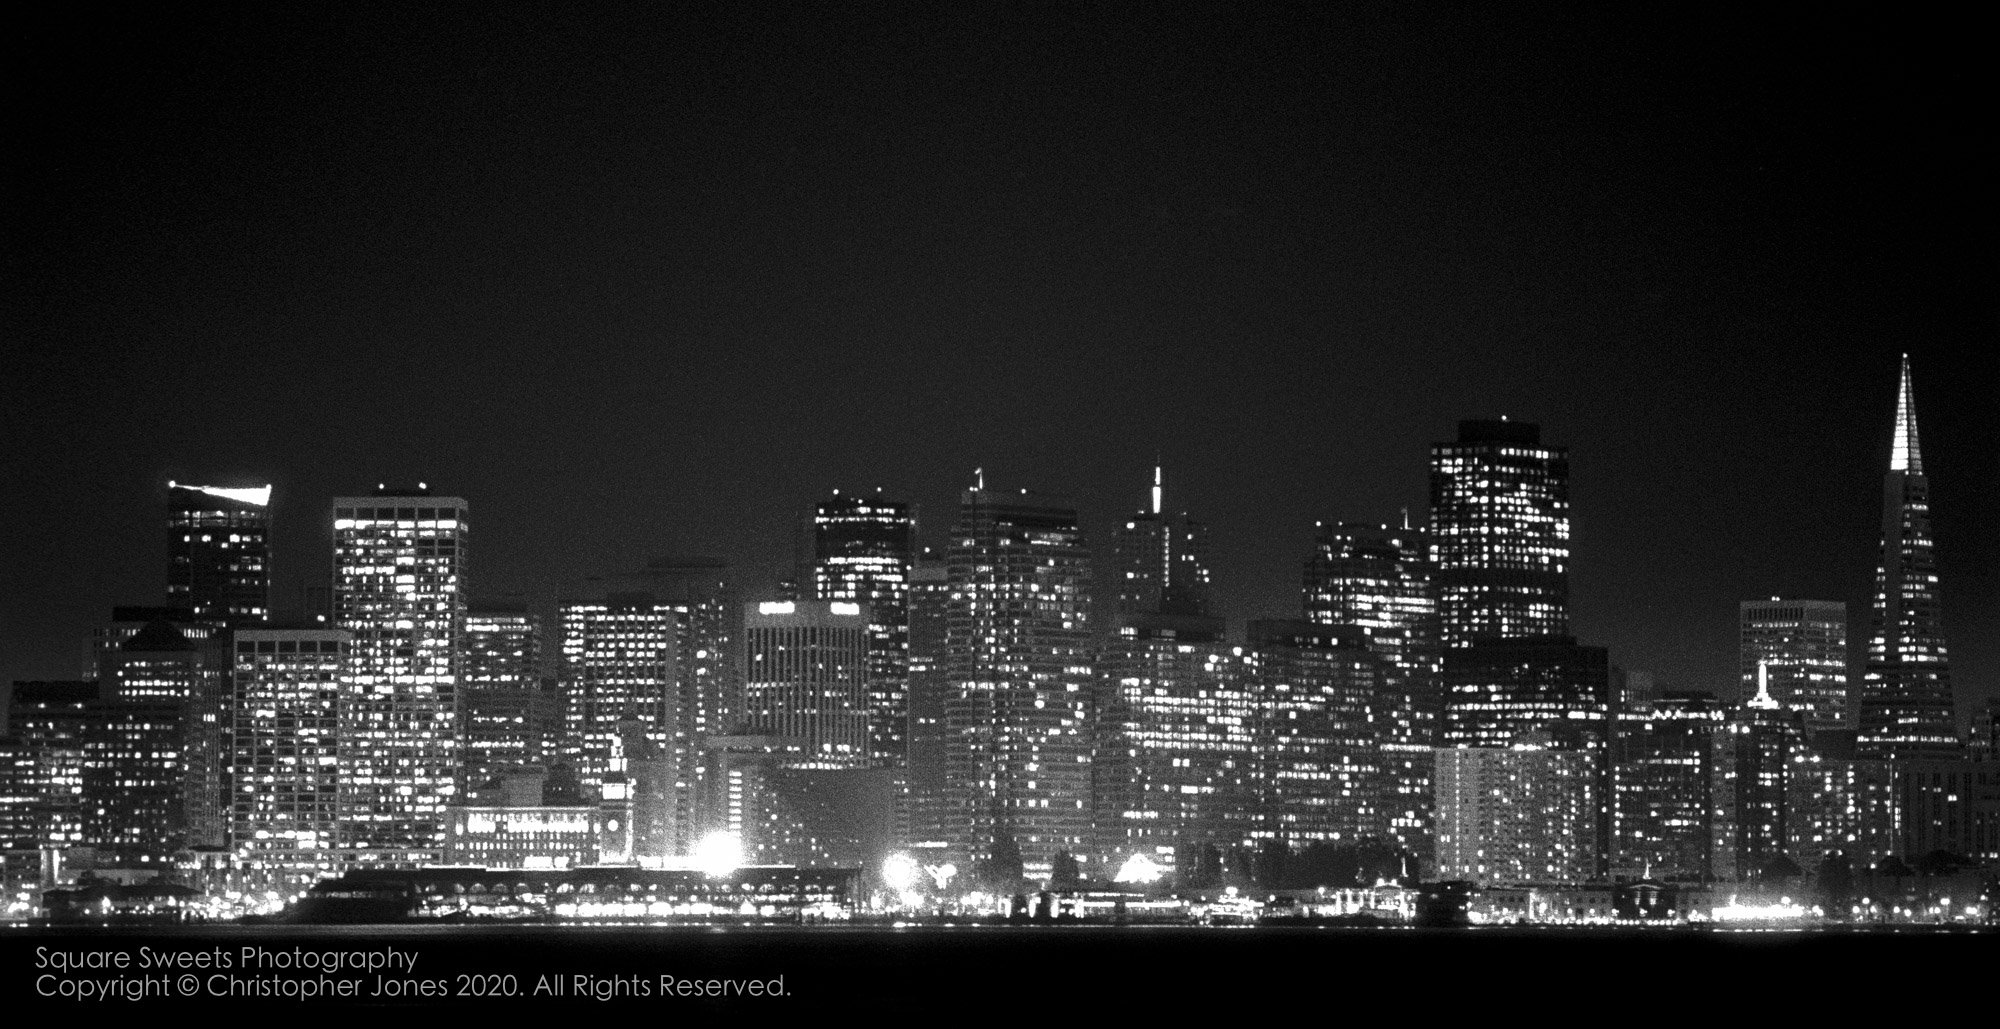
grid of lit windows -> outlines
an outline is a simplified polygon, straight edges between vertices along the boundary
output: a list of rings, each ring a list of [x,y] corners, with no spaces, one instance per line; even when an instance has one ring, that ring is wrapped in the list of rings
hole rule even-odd
[[[630,757],[648,750],[669,748],[674,738],[678,611],[649,594],[613,594],[599,601],[562,603],[560,610],[563,673],[564,750],[588,796],[624,779]]]
[[[1569,470],[1565,450],[1540,446],[1539,428],[1531,423],[1504,421],[1462,421],[1457,443],[1432,446],[1430,485],[1430,550],[1436,570],[1443,642],[1448,647],[1463,647],[1480,638],[1563,635],[1568,632],[1568,564],[1570,555]]]
[[[309,884],[318,875],[335,870],[340,850],[340,696],[350,657],[350,634],[336,629],[275,629],[239,630],[234,637],[234,692],[230,768],[230,845],[236,860],[290,886]]]
[[[967,858],[991,853],[997,842],[1013,841],[1030,875],[1047,876],[1056,853],[1082,854],[1091,837],[1091,764],[1089,693],[1091,685],[1090,562],[1073,507],[1044,498],[977,489],[965,491],[948,558],[949,589],[946,650],[947,805],[952,841]]]
[[[335,623],[352,634],[351,675],[341,713],[341,838],[353,861],[392,866],[439,861],[444,843],[446,810],[456,795],[460,748],[459,693],[465,610],[464,565],[467,536],[466,503],[460,498],[432,496],[419,491],[382,490],[378,496],[335,498],[333,511]]]
[[[878,492],[872,496],[835,494],[818,506],[815,518],[815,563],[813,571],[813,595],[821,601],[844,601],[862,604],[869,616],[867,674],[870,763],[885,767],[902,767],[907,759],[909,632],[908,593],[914,550],[915,522],[907,503],[881,497]]]
[[[805,749],[799,761],[814,768],[860,768],[872,763],[869,645],[874,624],[859,604],[846,601],[765,602],[745,612],[745,732],[798,740]]]

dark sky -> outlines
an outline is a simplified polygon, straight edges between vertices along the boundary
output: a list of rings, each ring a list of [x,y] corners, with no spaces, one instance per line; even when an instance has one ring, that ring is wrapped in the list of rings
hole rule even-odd
[[[1469,416],[1532,419],[1573,457],[1575,631],[1678,687],[1732,688],[1737,601],[1772,594],[1840,599],[1865,623],[1899,352],[1912,354],[1955,664],[1964,695],[2000,693],[2000,443],[1995,430],[1995,87],[1983,23],[1893,6],[1821,5],[1787,22],[1719,11],[1278,9],[1196,15],[1093,4],[889,15],[744,4],[623,16],[355,5],[79,11],[67,24],[14,25],[6,170],[4,452],[8,490],[0,677],[74,676],[86,629],[115,603],[157,603],[164,573],[163,481],[276,482],[280,600],[327,566],[327,500],[387,480],[423,480],[471,502],[473,593],[545,596],[574,575],[619,571],[662,552],[726,555],[767,584],[791,561],[799,519],[828,489],[876,487],[916,500],[937,542],[975,465],[992,484],[1072,495],[1096,540],[1141,499],[1155,452],[1166,460],[1178,498],[1213,526],[1221,597],[1231,618],[1291,616],[1314,520],[1422,517],[1428,447]]]

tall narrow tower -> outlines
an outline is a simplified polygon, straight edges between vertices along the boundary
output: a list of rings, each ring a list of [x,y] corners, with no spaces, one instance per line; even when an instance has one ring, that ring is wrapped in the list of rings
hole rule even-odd
[[[1922,464],[1908,355],[1903,357],[1892,452],[1884,486],[1882,545],[1875,586],[1867,659],[1859,700],[1858,757],[1897,760],[1954,757],[1958,749],[1949,662],[1941,620],[1937,565],[1931,533],[1927,483]]]
[[[909,581],[914,554],[915,520],[907,503],[874,495],[843,495],[838,491],[817,506],[814,522],[813,596],[822,601],[854,602],[869,611],[867,672],[868,762],[879,767],[904,767],[907,755],[908,687],[910,658]]]
[[[421,484],[414,489],[379,488],[373,496],[337,497],[333,503],[335,608],[337,627],[351,633],[351,675],[339,713],[340,839],[352,862],[393,867],[429,864],[441,859],[447,807],[455,799],[460,747],[459,696],[466,608],[464,585],[467,504],[462,498],[435,496]]]
[[[1073,505],[1051,497],[986,490],[981,484],[964,492],[948,558],[949,593],[945,647],[947,759],[947,800],[953,839],[966,856],[1002,863],[1015,854],[1031,876],[1047,876],[1058,852],[1080,853],[1091,831],[1090,688],[1093,676],[1089,614],[1090,561]]]

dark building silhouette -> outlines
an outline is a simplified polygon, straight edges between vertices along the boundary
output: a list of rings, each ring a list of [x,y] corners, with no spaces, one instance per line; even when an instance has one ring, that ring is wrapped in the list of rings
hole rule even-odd
[[[272,487],[226,488],[168,482],[168,555],[167,598],[170,604],[188,608],[196,619],[231,625],[261,621],[270,615],[269,511]]]
[[[1148,506],[1126,518],[1112,534],[1109,597],[1113,622],[1124,616],[1160,614],[1201,616],[1210,614],[1212,578],[1207,559],[1207,526],[1167,506],[1163,469],[1156,465]]]

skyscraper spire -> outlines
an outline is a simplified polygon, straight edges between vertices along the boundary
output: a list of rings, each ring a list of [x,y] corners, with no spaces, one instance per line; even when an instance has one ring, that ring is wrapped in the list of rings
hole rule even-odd
[[[1163,469],[1156,456],[1155,474],[1151,492],[1151,510],[1153,514],[1158,515],[1162,513],[1163,501]]]
[[[1902,357],[1900,386],[1897,409],[1895,433],[1890,465],[1890,471],[1906,471],[1919,475],[1923,474],[1919,444],[1909,358],[1905,353]]]
[[[1927,481],[1920,462],[1909,362],[1905,354],[1901,364],[1897,418],[1890,464],[1884,480],[1883,525],[1865,673],[1859,696],[1858,755],[1865,758],[1899,760],[1953,757],[1957,751],[1952,682],[1940,608],[1939,576],[1931,525]]]

